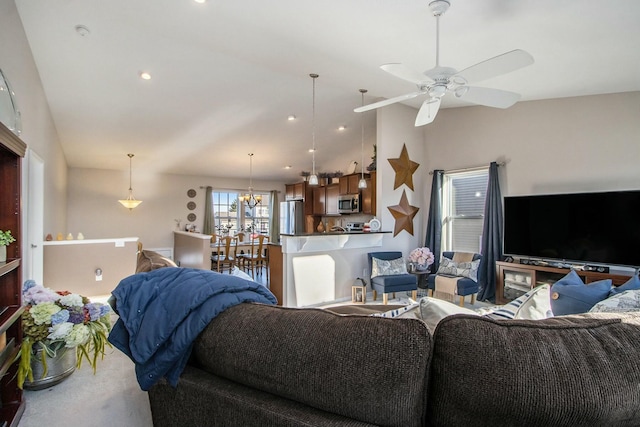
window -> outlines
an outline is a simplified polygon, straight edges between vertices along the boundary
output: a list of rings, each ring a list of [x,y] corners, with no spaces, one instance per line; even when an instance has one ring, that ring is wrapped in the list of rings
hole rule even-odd
[[[485,201],[488,182],[488,168],[469,172],[445,173],[443,179],[443,222],[442,243],[443,251],[449,251],[480,252],[484,218]]]
[[[252,209],[249,209],[245,203],[239,203],[238,198],[240,194],[236,191],[221,191],[213,191],[213,205],[214,219],[217,233],[222,234],[227,232],[234,234],[240,231],[250,231],[262,234],[269,234],[269,222],[270,214],[269,210],[270,202],[270,193],[253,193],[262,195],[262,202]]]

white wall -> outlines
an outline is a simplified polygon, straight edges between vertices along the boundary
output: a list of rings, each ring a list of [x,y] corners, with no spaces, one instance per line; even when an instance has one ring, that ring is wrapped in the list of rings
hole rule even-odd
[[[447,170],[484,165],[496,160],[506,161],[506,165],[500,169],[502,195],[515,195],[612,190],[640,189],[640,92],[523,102],[505,110],[482,107],[471,107],[441,110],[434,122],[424,128],[425,142],[425,162],[428,170],[441,169]]]
[[[39,77],[24,30],[13,0],[0,0],[0,68],[9,80],[16,94],[18,107],[21,112],[23,132],[20,137],[45,163],[44,212],[44,229],[54,229],[63,227],[66,221],[67,168],[65,159]]]
[[[173,231],[175,227],[175,219],[181,219],[183,227],[187,220],[187,215],[192,212],[197,216],[195,223],[202,230],[204,214],[205,189],[200,187],[210,186],[220,189],[246,190],[249,178],[237,180],[207,177],[164,174],[148,175],[136,168],[134,161],[132,183],[133,193],[136,199],[144,202],[130,212],[116,200],[127,198],[129,182],[129,171],[121,171],[73,168],[69,169],[69,187],[68,196],[69,206],[66,230],[44,230],[54,236],[59,232],[72,233],[75,237],[79,231],[88,239],[123,237],[138,237],[146,248],[173,247]],[[284,200],[284,182],[254,182],[255,191],[279,190],[279,200]],[[197,191],[196,197],[190,199],[187,194],[189,188]],[[189,201],[196,202],[196,209],[192,211],[186,208]]]
[[[377,110],[377,216],[380,220],[384,231],[394,231],[395,220],[387,207],[399,204],[405,190],[409,204],[420,208],[413,221],[413,235],[404,230],[394,237],[393,233],[385,236],[383,243],[383,250],[401,250],[406,257],[413,248],[424,245],[426,222],[425,200],[428,200],[424,184],[428,179],[428,167],[424,164],[425,154],[424,136],[421,128],[415,128],[414,123],[417,110],[400,104],[395,104],[390,106]],[[400,157],[403,145],[406,145],[407,150],[410,160],[420,164],[413,176],[413,191],[406,185],[402,185],[394,190],[395,172],[387,159]]]

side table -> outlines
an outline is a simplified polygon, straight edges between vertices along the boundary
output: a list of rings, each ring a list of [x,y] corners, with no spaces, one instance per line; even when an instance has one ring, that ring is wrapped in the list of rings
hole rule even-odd
[[[422,271],[415,270],[409,272],[417,276],[417,285],[419,289],[427,290],[427,279],[430,273],[430,271]]]

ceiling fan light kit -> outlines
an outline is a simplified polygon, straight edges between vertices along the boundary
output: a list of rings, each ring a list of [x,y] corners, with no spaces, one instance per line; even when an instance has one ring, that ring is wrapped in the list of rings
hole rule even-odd
[[[470,103],[497,108],[508,108],[517,102],[520,98],[520,94],[503,90],[472,86],[467,85],[471,82],[478,82],[514,71],[534,63],[533,57],[524,50],[517,49],[486,60],[459,71],[451,67],[440,66],[439,59],[439,19],[450,7],[450,0],[434,0],[429,3],[429,7],[436,20],[436,62],[435,67],[422,73],[416,72],[399,63],[384,64],[380,68],[384,71],[398,78],[414,83],[417,87],[417,91],[356,108],[355,112],[362,112],[409,100],[427,94],[429,98],[424,101],[416,117],[415,126],[421,126],[431,123],[435,118],[440,107],[441,99],[449,92],[453,93],[455,97]]]

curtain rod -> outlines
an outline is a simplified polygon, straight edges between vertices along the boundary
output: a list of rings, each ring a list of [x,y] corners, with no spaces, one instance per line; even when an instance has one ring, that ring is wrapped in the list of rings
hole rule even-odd
[[[273,191],[277,191],[275,192],[280,193],[282,192],[279,190],[267,190],[253,189],[254,192],[258,192],[265,193]],[[241,192],[247,193],[247,189],[239,189],[227,188],[224,190]],[[200,189],[206,189],[207,186],[199,186]],[[211,187],[215,189],[215,187],[211,186]]]
[[[448,170],[447,170],[442,173],[455,173],[468,172],[486,169],[491,165],[487,165],[485,166],[481,166],[465,168]],[[497,162],[498,167],[499,166],[503,166],[507,163],[503,161],[504,162]],[[429,172],[429,175],[433,175],[434,171],[433,170]]]

